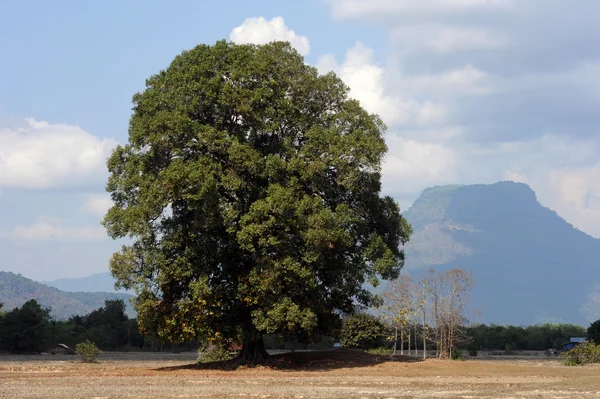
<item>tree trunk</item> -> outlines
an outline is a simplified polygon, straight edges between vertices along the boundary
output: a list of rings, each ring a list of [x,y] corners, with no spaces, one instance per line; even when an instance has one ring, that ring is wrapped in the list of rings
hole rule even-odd
[[[253,339],[243,342],[240,352],[233,361],[239,364],[250,364],[254,365],[259,364],[263,364],[270,356],[266,350],[264,344],[263,337]]]
[[[408,356],[411,356],[411,329],[409,324],[408,331]]]
[[[398,336],[398,328],[396,325],[395,330],[394,346],[393,349],[393,355],[396,355],[397,344]]]
[[[415,321],[414,330],[414,340],[415,356],[418,357],[418,337],[417,333],[418,331],[417,324]]]
[[[401,330],[401,347],[400,351],[401,355],[404,355],[404,327],[402,327]]]
[[[423,315],[423,357],[425,360],[427,355],[426,338],[427,331],[426,320],[426,314],[424,310]]]

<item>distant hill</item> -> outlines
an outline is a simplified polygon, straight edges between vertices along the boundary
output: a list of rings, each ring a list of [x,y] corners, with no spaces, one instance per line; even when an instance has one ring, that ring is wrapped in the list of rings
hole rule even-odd
[[[17,274],[9,272],[0,272],[0,303],[3,303],[3,310],[9,310],[21,306],[30,299],[35,299],[44,306],[51,308],[51,314],[54,318],[61,319],[65,319],[73,315],[82,315],[90,312],[103,306],[106,299],[123,299],[127,307],[126,309],[127,313],[130,317],[136,317],[129,300],[133,295],[124,293],[90,292],[65,292],[34,281]]]
[[[40,281],[40,283],[57,288],[60,290],[68,292],[116,292],[114,288],[115,281],[110,273],[99,273],[90,276],[78,278],[66,278],[49,281]],[[125,292],[122,289],[117,292]]]
[[[501,323],[526,324],[550,321],[576,323],[586,325],[600,317],[600,240],[592,237],[573,227],[553,211],[540,205],[534,192],[525,184],[510,182],[502,182],[489,185],[449,186],[427,188],[404,215],[413,227],[414,233],[406,249],[407,254],[406,271],[411,274],[418,269],[461,267],[471,271],[477,284],[471,296],[472,304],[483,311],[481,321]]]

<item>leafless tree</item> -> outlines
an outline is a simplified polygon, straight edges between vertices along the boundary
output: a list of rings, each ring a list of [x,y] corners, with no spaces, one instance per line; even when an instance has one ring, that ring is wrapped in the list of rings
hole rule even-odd
[[[456,345],[461,343],[465,339],[462,327],[468,323],[469,307],[468,297],[474,283],[470,272],[456,268],[441,272],[437,272],[432,268],[421,276],[416,283],[409,275],[403,275],[398,279],[392,282],[384,295],[383,317],[387,319],[396,332],[396,342],[398,330],[400,332],[402,345],[400,354],[404,354],[404,337],[408,337],[408,353],[411,354],[412,344],[411,336],[414,336],[414,354],[417,355],[418,336],[419,324],[421,324],[421,330],[423,349],[423,356],[426,357],[428,340],[435,343],[436,357],[445,358],[451,357]]]
[[[384,294],[384,303],[381,309],[381,315],[395,331],[394,342],[394,354],[396,354],[398,338],[398,332],[400,332],[401,340],[400,353],[404,355],[404,338],[406,334],[410,337],[410,319],[415,310],[413,298],[413,280],[411,276],[405,275],[401,275],[399,278],[391,282],[387,290]],[[410,353],[410,338],[409,339],[409,355]]]

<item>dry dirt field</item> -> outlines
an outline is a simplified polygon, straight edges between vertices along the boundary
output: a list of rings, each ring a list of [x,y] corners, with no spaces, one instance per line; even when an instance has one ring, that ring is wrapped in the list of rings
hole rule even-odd
[[[199,369],[192,366],[196,353],[168,354],[107,353],[101,355],[98,364],[80,364],[72,355],[48,355],[17,357],[0,356],[0,398],[228,398],[477,398],[600,398],[600,366],[566,367],[555,359],[533,358],[529,359],[446,361],[434,360],[418,361],[406,357],[392,362],[380,357],[352,351],[335,351],[333,361],[313,352],[300,353],[301,358],[284,357],[269,367],[226,369]]]

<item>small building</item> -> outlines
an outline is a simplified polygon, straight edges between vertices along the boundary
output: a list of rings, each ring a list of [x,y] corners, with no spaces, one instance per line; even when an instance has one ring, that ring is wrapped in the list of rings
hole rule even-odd
[[[574,348],[576,346],[586,341],[586,338],[582,337],[570,337],[570,341],[566,343],[563,344],[563,347],[565,351],[567,351]]]

